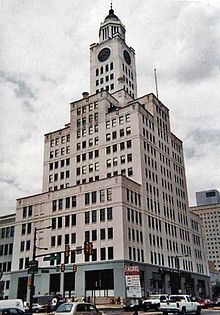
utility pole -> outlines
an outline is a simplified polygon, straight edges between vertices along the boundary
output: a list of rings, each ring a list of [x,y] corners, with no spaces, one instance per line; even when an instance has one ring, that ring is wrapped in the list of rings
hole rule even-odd
[[[48,227],[36,228],[35,226],[34,231],[34,236],[33,247],[32,258],[32,262],[30,262],[32,267],[29,266],[31,271],[31,275],[30,292],[30,307],[29,311],[32,312],[33,300],[33,299],[35,292],[35,287],[34,282],[35,278],[35,274],[38,270],[38,262],[36,259],[37,255],[36,254],[36,249],[41,249],[46,250],[49,248],[43,248],[39,247],[36,245],[37,237],[37,231],[48,229],[49,229],[53,226],[46,226]]]

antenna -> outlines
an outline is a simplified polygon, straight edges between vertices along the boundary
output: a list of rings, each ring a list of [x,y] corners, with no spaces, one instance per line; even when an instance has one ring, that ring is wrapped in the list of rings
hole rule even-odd
[[[155,85],[156,91],[156,95],[158,99],[158,89],[157,76],[157,71],[155,67],[154,71]]]

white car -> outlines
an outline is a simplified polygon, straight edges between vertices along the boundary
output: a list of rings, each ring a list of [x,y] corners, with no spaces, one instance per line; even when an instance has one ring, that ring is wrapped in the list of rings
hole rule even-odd
[[[60,305],[57,309],[55,313],[55,315],[81,315],[82,313],[85,315],[99,315],[104,314],[98,310],[93,304],[82,302],[67,302],[69,303],[64,303]]]
[[[159,310],[160,308],[160,303],[165,301],[168,300],[169,296],[165,294],[159,294],[157,295],[150,295],[147,299],[143,300],[142,304],[144,311],[146,311],[150,309]]]

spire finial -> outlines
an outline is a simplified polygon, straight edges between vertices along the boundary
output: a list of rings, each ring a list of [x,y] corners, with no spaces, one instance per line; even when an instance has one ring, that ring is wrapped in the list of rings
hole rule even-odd
[[[110,8],[112,11],[112,0],[110,4]]]

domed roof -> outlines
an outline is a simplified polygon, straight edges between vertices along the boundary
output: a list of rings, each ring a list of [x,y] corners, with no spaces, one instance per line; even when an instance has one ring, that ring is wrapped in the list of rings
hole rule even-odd
[[[114,14],[114,10],[111,8],[109,11],[108,17],[107,15],[104,21],[104,22],[111,21],[109,20],[114,21],[120,21],[120,19]]]

